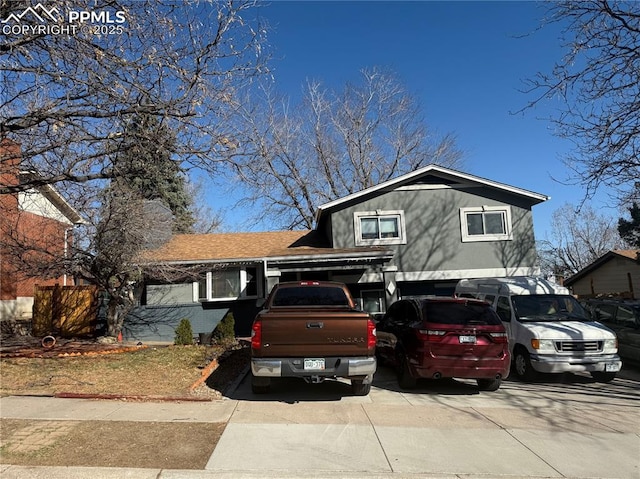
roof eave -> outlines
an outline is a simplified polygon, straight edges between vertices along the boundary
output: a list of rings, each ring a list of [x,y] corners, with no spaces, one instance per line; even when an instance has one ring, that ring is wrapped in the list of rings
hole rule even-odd
[[[429,172],[435,172],[502,190],[521,196],[526,197],[533,201],[533,205],[550,200],[549,196],[537,193],[473,175],[453,170],[443,167],[437,165],[431,164],[417,170],[368,188],[329,202],[319,206],[316,212],[315,218],[316,228],[319,223],[320,218],[323,212],[339,205],[385,189],[399,185]]]

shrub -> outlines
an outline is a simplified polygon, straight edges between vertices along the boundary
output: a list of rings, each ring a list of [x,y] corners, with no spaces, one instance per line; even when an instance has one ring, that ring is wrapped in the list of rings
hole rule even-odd
[[[218,324],[213,332],[213,337],[214,341],[218,343],[230,341],[235,340],[235,320],[232,312],[228,312]]]
[[[193,333],[190,321],[186,318],[181,320],[178,326],[175,331],[174,345],[193,345]]]

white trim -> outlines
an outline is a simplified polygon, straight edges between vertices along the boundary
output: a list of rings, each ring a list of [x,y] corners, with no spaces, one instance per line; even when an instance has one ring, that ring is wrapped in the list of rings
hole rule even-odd
[[[213,272],[209,271],[205,274],[206,292],[206,296],[201,296],[199,289],[199,282],[193,282],[193,295],[196,299],[195,302],[217,302],[232,301],[242,299],[254,299],[260,297],[261,291],[262,271],[260,265],[251,265],[237,266],[217,271],[238,271],[239,275],[239,288],[240,294],[236,296],[212,297]],[[246,295],[247,279],[246,268],[255,268],[256,272],[256,295]]]
[[[514,268],[488,268],[459,270],[426,271],[404,272],[396,273],[395,282],[416,281],[453,280],[472,278],[491,277],[524,276],[540,276],[540,269],[536,267],[516,267]]]
[[[368,272],[370,273],[364,272],[358,282],[358,284],[377,283],[383,282],[384,278],[383,273],[379,272]]]
[[[370,246],[407,244],[406,231],[404,214],[404,210],[377,210],[375,211],[359,211],[353,213],[354,222],[355,242],[355,246]],[[388,238],[366,239],[362,238],[361,219],[366,218],[375,218],[379,219],[387,217],[398,217],[398,232],[399,236],[394,238]]]
[[[511,210],[511,206],[505,205],[503,206],[490,206],[464,207],[460,208],[459,212],[460,218],[461,238],[462,242],[475,242],[498,241],[508,241],[513,239]],[[468,234],[467,214],[485,213],[486,212],[499,212],[504,213],[505,230],[505,234],[492,234],[472,235]]]

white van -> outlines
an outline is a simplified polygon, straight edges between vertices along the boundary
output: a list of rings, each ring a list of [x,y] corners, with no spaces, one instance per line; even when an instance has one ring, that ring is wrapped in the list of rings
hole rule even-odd
[[[537,373],[589,372],[597,382],[611,382],[623,365],[617,353],[617,339],[614,332],[601,324],[591,320],[588,314],[567,289],[542,278],[524,277],[501,278],[462,279],[457,285],[455,291],[456,296],[478,298],[489,302],[497,312],[506,328],[509,336],[509,344],[514,364],[512,369],[520,379],[533,380]]]

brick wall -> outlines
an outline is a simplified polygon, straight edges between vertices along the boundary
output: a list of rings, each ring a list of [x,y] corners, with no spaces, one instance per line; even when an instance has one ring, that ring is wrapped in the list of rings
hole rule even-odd
[[[59,258],[64,255],[65,243],[65,230],[69,226],[54,220],[19,210],[17,193],[0,194],[0,300],[14,300],[19,297],[33,297],[34,284],[45,285],[63,284],[63,277],[54,277],[43,275],[35,278],[25,270],[25,265],[19,258],[25,259],[29,263],[47,264],[51,262],[52,256]],[[6,138],[0,141],[0,186],[18,185],[18,171],[20,160],[20,146]],[[26,245],[29,251],[19,254],[18,244]],[[67,279],[67,285],[73,284]]]

